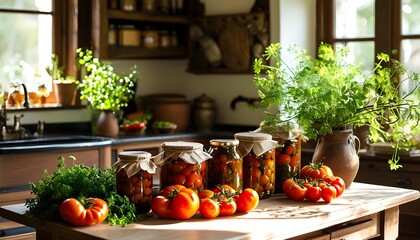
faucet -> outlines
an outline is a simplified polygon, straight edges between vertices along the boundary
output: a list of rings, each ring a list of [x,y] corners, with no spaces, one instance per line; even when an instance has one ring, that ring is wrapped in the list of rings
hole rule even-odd
[[[25,84],[22,83],[21,85],[22,85],[24,92],[24,100],[23,107],[25,108],[29,108],[29,104],[28,95],[27,89],[25,85]]]
[[[6,102],[4,102],[2,106],[2,108],[0,112],[0,123],[2,128],[7,126],[7,117],[6,106]]]
[[[233,110],[237,109],[236,108],[236,104],[239,102],[245,102],[250,106],[258,106],[261,100],[260,98],[250,98],[239,95],[239,96],[235,98],[231,101],[230,108]]]

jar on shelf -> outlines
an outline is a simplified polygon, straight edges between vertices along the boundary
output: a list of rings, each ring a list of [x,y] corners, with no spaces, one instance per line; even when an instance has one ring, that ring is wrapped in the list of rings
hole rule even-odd
[[[120,0],[120,7],[122,10],[129,11],[136,11],[137,9],[137,1],[135,0]]]
[[[146,28],[142,33],[142,42],[144,47],[151,48],[159,47],[160,42],[159,39],[159,34],[158,30],[153,29],[149,28]]]
[[[142,0],[142,10],[143,12],[152,13],[156,12],[157,5],[156,1],[158,0]]]
[[[226,184],[232,187],[235,191],[239,193],[243,191],[243,161],[239,153],[237,148],[239,141],[235,139],[214,139],[210,141],[210,148],[209,152],[212,158],[208,160],[208,185],[209,189],[211,189],[218,185]]]
[[[243,132],[234,134],[235,139],[239,140],[238,150],[243,159],[243,188],[251,188],[257,191],[261,200],[262,199],[269,198],[274,193],[275,187],[275,149],[277,146],[277,142],[273,140],[271,135],[266,133],[248,132]]]
[[[117,45],[117,37],[118,33],[117,28],[114,24],[110,24],[109,26],[108,35],[108,44],[111,45]]]
[[[172,45],[172,43],[171,32],[167,30],[161,30],[160,32],[159,30],[160,46],[160,47],[164,48],[173,46]]]
[[[141,46],[142,42],[141,41],[141,30],[137,29],[134,25],[122,25],[118,31],[119,35],[119,39],[118,41],[119,45],[124,46],[132,46],[137,47]]]
[[[178,141],[174,142],[165,142],[161,145],[162,151],[154,158],[155,162],[160,168],[160,188],[162,189],[171,185],[179,184],[198,192],[204,190],[207,186],[207,160],[211,158],[211,155],[205,152],[201,143]]]
[[[137,213],[148,213],[151,208],[151,203],[153,196],[153,175],[155,172],[157,167],[151,159],[151,154],[144,151],[125,151],[118,154],[118,161],[113,166],[116,171],[116,189],[118,194],[127,196],[136,207]]]
[[[282,186],[284,181],[289,178],[296,176],[298,176],[301,168],[301,146],[303,138],[302,131],[296,128],[289,126],[267,126],[262,123],[260,127],[260,131],[262,132],[271,134],[274,140],[278,142],[278,146],[275,150],[275,156],[276,162],[275,166],[276,170],[276,178],[275,193],[282,193]]]

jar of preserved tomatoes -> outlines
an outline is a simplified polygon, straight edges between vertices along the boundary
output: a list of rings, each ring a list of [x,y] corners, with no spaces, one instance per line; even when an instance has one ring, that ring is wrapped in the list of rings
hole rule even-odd
[[[157,155],[154,160],[157,165],[160,166],[160,188],[162,189],[171,185],[179,184],[199,192],[203,190],[207,187],[207,165],[206,160],[210,159],[211,155],[205,152],[201,143],[177,141],[178,142],[164,142],[161,146],[163,151]]]
[[[272,136],[266,133],[250,132],[242,132],[234,135],[239,142],[238,149],[243,159],[243,188],[252,188],[258,192],[260,199],[269,198],[274,193],[275,185],[275,149],[277,146],[277,142],[272,140]]]
[[[119,159],[113,166],[116,171],[116,189],[118,194],[127,196],[136,207],[137,213],[148,213],[151,208],[151,203],[153,195],[153,175],[155,172],[157,167],[151,160],[151,154],[144,151],[125,151],[118,154]]]
[[[211,190],[214,186],[226,184],[232,187],[235,191],[239,193],[243,191],[243,178],[242,174],[243,170],[243,161],[237,149],[239,141],[235,139],[214,139],[210,141],[210,148],[209,152],[212,158],[208,160],[208,186]]]
[[[276,178],[275,193],[282,193],[282,187],[283,183],[286,179],[298,176],[301,168],[301,144],[304,137],[302,134],[302,131],[292,126],[268,126],[263,123],[260,127],[261,132],[268,133],[272,135],[273,139],[278,142],[278,146],[275,150],[275,156],[276,162],[275,166],[276,170]]]

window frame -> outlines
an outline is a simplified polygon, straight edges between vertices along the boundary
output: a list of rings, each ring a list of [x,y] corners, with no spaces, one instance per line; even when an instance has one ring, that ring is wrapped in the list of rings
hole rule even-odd
[[[316,24],[317,28],[316,35],[316,43],[318,47],[321,42],[328,43],[334,45],[338,42],[367,41],[373,41],[375,46],[375,57],[377,53],[386,53],[390,55],[395,59],[400,60],[401,41],[404,39],[415,38],[420,38],[420,36],[402,36],[401,27],[401,0],[375,0],[375,35],[371,38],[334,38],[334,26],[335,20],[334,18],[335,0],[317,0],[316,5]],[[398,50],[396,53],[392,50]]]

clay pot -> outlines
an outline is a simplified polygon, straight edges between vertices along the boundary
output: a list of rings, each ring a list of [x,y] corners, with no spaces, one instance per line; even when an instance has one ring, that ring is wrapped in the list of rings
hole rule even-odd
[[[63,106],[74,106],[76,103],[77,89],[77,85],[73,83],[56,83],[56,90],[57,90],[56,94],[57,101]]]
[[[119,132],[119,127],[118,120],[113,111],[102,111],[99,116],[97,120],[96,129],[96,134],[101,136],[110,137],[114,137],[118,136]]]
[[[356,176],[359,168],[359,161],[358,152],[360,148],[360,142],[357,136],[353,135],[353,130],[349,129],[345,130],[334,131],[332,134],[329,134],[319,138],[317,142],[312,160],[312,162],[317,163],[322,162],[326,165],[330,167],[335,175],[340,177],[344,180],[346,184],[346,188],[350,187]]]
[[[166,94],[154,94],[148,95],[143,97],[141,104],[143,109],[149,109],[153,117],[153,121],[167,121],[175,123],[177,125],[176,132],[183,132],[189,129],[190,125],[191,104],[189,100],[186,99],[184,95],[176,94]]]

